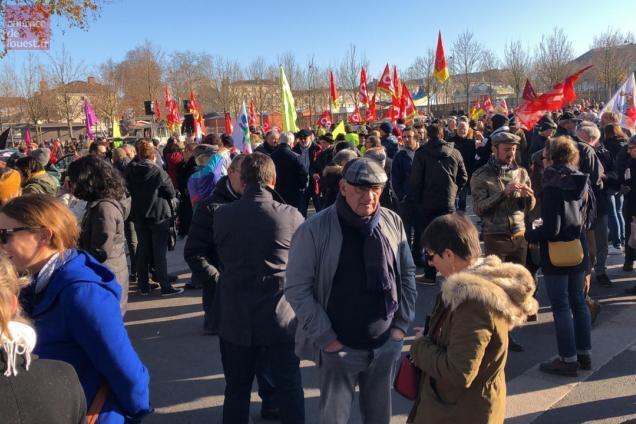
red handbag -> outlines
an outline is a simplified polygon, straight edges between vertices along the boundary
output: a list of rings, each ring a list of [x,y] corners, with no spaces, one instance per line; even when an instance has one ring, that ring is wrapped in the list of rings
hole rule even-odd
[[[419,391],[419,386],[421,374],[421,370],[412,363],[411,358],[409,354],[405,354],[402,358],[394,383],[394,388],[396,392],[408,400],[414,401],[417,399]],[[436,344],[441,328],[442,323],[444,322],[449,309],[445,308],[442,313],[435,326],[429,333]]]
[[[394,383],[394,388],[396,392],[408,400],[415,401],[418,395],[421,371],[411,361],[410,354],[405,354],[402,358]]]

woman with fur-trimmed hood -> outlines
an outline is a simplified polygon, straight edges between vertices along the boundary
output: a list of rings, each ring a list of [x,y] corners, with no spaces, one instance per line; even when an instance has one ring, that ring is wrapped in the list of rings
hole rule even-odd
[[[477,230],[468,219],[458,215],[444,215],[434,220],[422,234],[422,244],[426,251],[426,259],[437,268],[445,279],[432,314],[428,331],[414,342],[410,352],[412,362],[422,371],[418,398],[409,418],[410,423],[503,423],[505,416],[506,385],[504,372],[508,349],[508,331],[526,320],[526,316],[537,313],[538,304],[532,295],[535,290],[534,279],[522,265],[503,263],[496,255],[480,258],[480,248]]]

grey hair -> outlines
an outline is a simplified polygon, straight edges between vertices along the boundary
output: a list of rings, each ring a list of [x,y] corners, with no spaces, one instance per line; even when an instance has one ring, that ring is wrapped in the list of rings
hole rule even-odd
[[[600,130],[592,123],[584,124],[577,127],[577,133],[581,132],[585,134],[588,142],[595,142],[599,140],[601,135]]]
[[[280,136],[279,143],[284,144],[293,144],[295,137],[293,133],[289,131],[284,131],[286,132],[282,132]]]

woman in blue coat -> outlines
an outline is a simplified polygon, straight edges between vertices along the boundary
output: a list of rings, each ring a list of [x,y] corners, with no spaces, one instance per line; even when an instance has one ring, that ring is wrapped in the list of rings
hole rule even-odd
[[[113,273],[87,253],[75,249],[79,234],[78,224],[72,213],[59,201],[47,195],[30,195],[13,199],[3,207],[0,213],[0,249],[8,256],[19,271],[31,275],[31,283],[21,291],[20,301],[25,311],[33,321],[39,341],[34,352],[42,358],[65,361],[74,367],[80,379],[88,405],[92,405],[99,392],[106,395],[100,410],[99,423],[117,424],[127,422],[136,422],[152,411],[149,401],[149,375],[132,346],[124,326],[119,307],[121,288]]]

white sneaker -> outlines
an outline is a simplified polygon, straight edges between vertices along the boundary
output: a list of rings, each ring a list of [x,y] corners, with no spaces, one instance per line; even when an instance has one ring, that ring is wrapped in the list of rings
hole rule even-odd
[[[623,250],[612,245],[611,244],[608,248],[608,254],[611,255],[621,255],[623,254]]]

